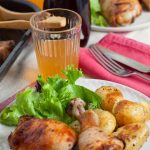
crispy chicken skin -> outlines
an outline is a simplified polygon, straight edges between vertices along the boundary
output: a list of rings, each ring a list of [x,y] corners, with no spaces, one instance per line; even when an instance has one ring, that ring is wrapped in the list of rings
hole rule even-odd
[[[50,119],[39,119],[28,117],[21,117],[20,123],[13,133],[12,132],[8,138],[8,139],[10,147],[13,150],[71,150],[77,139],[77,136],[75,132],[68,126],[66,124],[59,121],[54,120]]]
[[[128,25],[132,23],[136,17],[140,15],[142,11],[142,8],[138,0],[99,0],[102,10],[102,12],[104,16],[107,20],[112,26],[123,26]]]
[[[116,137],[121,140],[124,141],[125,146],[124,150],[139,150],[144,143],[147,139],[149,135],[149,129],[147,125],[143,123],[135,123],[127,125],[126,125],[120,128],[115,132],[112,134],[115,138]]]

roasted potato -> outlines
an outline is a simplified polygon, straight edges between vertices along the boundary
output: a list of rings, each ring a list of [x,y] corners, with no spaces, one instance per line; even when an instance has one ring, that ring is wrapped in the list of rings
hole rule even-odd
[[[118,125],[121,126],[132,123],[143,122],[145,122],[149,116],[149,114],[145,108],[144,106],[139,103],[134,102],[127,100],[123,100],[119,102],[114,106],[113,113],[116,119]]]
[[[121,91],[115,87],[109,86],[103,86],[99,88],[96,90],[96,93],[102,97],[102,106],[101,104],[102,109],[107,110],[111,112],[112,112],[112,111],[114,104],[122,100],[123,99],[123,95]]]
[[[149,135],[149,129],[147,125],[143,123],[135,123],[127,125],[126,125],[120,128],[118,128],[118,130],[112,134],[114,138],[115,137],[119,139],[122,140],[125,145],[124,150],[139,150],[144,143],[147,139]]]
[[[115,118],[110,112],[102,110],[103,109],[95,109],[94,111],[99,117],[100,122],[99,126],[101,130],[107,134],[111,134],[114,130],[116,127],[116,119]]]

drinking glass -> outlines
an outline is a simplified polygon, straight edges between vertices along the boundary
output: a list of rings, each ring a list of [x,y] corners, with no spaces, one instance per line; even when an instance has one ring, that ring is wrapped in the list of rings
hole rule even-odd
[[[32,33],[33,41],[35,49],[38,66],[40,73],[45,79],[49,76],[52,76],[57,74],[61,76],[63,76],[62,71],[63,70],[65,69],[67,65],[73,65],[76,69],[78,66],[79,58],[80,38],[81,23],[81,19],[80,15],[73,11],[65,9],[57,8],[55,9],[50,9],[42,11],[38,13],[37,13],[31,17],[30,24],[32,28]],[[64,27],[58,28],[48,28],[43,25],[38,24],[48,16],[46,15],[65,17],[66,19],[66,24]]]

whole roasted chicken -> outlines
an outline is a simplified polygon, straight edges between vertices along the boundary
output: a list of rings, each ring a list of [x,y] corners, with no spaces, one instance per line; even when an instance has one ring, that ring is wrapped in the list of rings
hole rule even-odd
[[[21,117],[20,122],[18,126],[13,133],[11,133],[8,139],[10,147],[13,150],[71,150],[77,139],[77,135],[74,131],[74,130],[64,123],[56,120],[48,119],[38,119],[30,117]]]
[[[113,26],[124,26],[128,25],[132,23],[136,17],[140,15],[142,11],[142,8],[140,2],[137,0],[99,0],[101,6],[102,12],[102,13],[109,23]]]

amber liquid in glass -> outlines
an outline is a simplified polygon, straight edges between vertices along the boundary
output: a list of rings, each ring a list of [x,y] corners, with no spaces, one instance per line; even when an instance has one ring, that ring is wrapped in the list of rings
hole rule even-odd
[[[67,65],[75,64],[74,65],[75,68],[79,67],[78,66],[79,52],[79,40],[77,39],[65,39],[63,40],[50,40],[40,41],[36,43],[35,47],[37,59],[39,70],[41,74],[45,79],[49,76],[52,76],[57,74],[63,77],[62,69],[63,71]],[[40,44],[40,48],[39,46]]]

